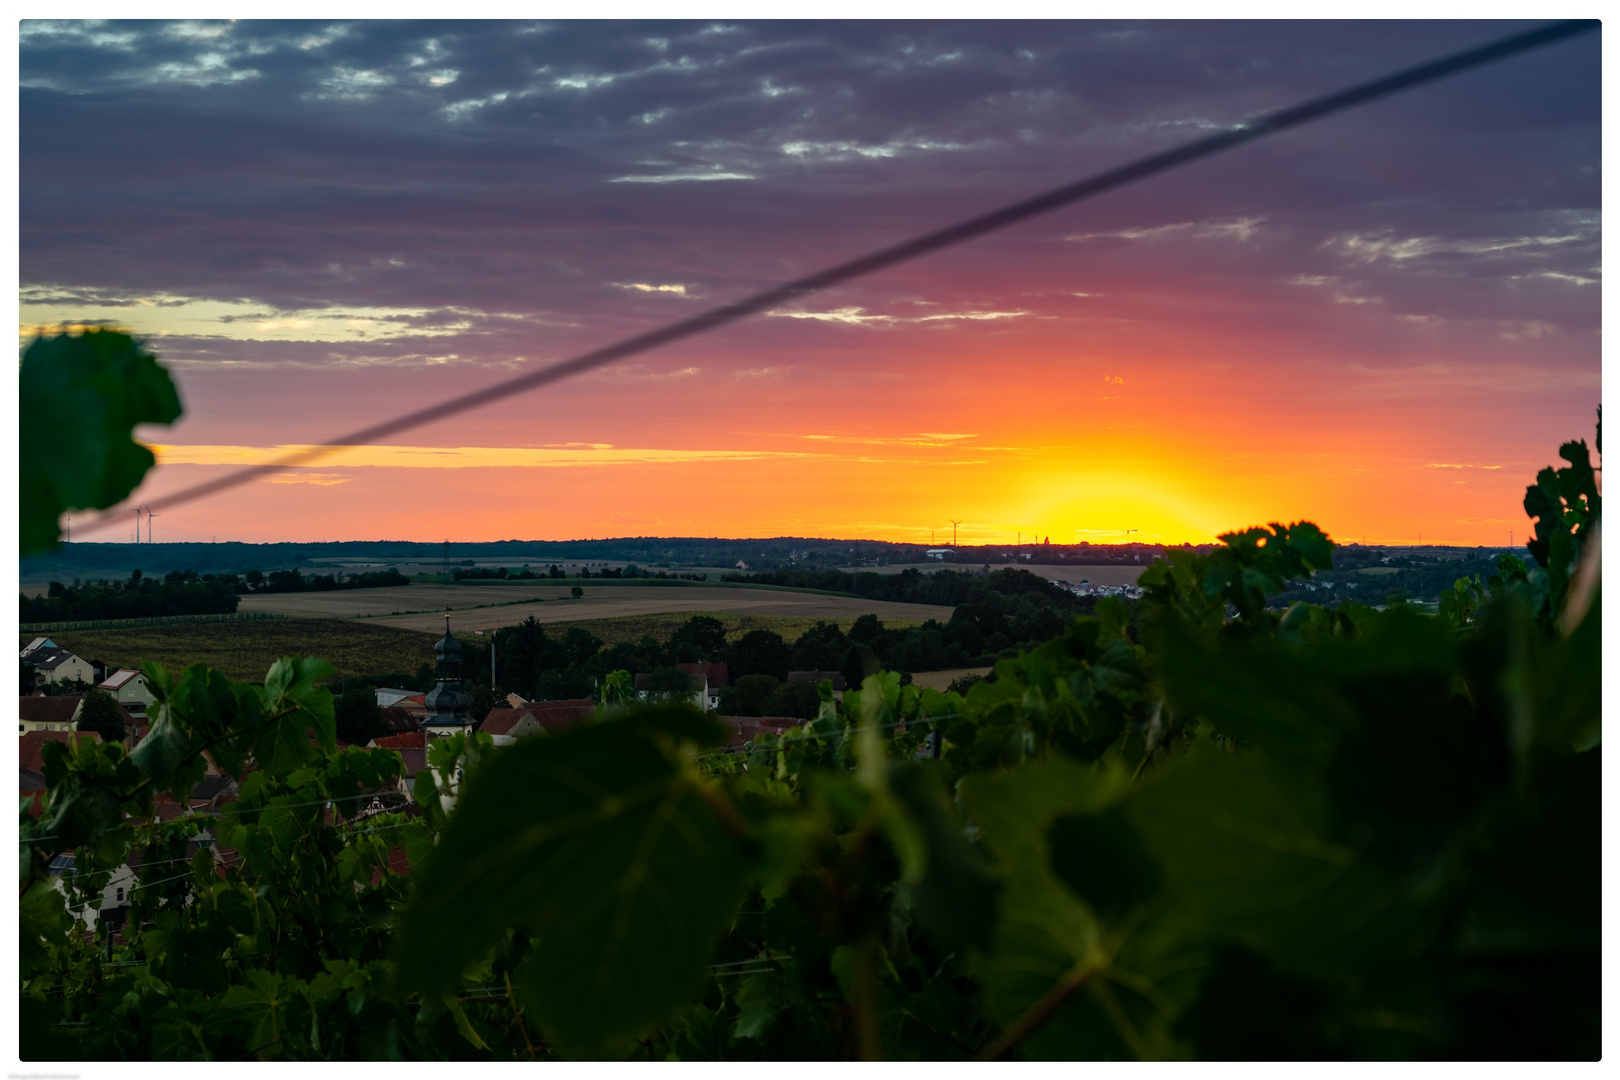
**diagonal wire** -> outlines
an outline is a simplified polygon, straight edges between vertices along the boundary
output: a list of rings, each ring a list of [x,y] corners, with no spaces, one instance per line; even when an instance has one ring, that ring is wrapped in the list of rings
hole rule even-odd
[[[1567,20],[1510,36],[1240,123],[1218,132],[832,267],[680,321],[297,451],[265,464],[251,466],[151,501],[148,509],[166,509],[236,487],[287,468],[307,464],[351,446],[363,445],[474,409],[695,336],[844,283],[1260,139],[1384,97],[1599,29],[1598,20]],[[122,521],[122,510],[108,510],[78,528],[81,533]]]

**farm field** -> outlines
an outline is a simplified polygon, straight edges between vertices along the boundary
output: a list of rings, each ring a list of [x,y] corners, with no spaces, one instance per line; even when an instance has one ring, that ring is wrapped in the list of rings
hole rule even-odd
[[[992,669],[988,667],[951,669],[913,674],[913,685],[932,689],[942,692],[946,691],[952,682],[965,675],[988,675]]]
[[[135,629],[75,631],[50,635],[55,642],[81,656],[95,658],[115,667],[137,667],[141,661],[155,661],[174,671],[193,663],[207,663],[234,680],[261,681],[273,661],[285,655],[314,655],[332,663],[339,676],[415,672],[420,664],[432,661],[432,634],[360,622],[340,622],[329,619],[308,618],[232,623],[195,624]]]
[[[548,583],[523,582],[515,585],[453,585],[416,583],[405,586],[314,592],[246,594],[241,597],[239,611],[265,611],[297,618],[342,619],[384,616],[405,612],[437,612],[441,616],[431,624],[442,629],[442,615],[446,608],[458,610],[531,599],[555,600],[570,595],[567,586]]]
[[[819,619],[851,620],[870,612],[886,622],[921,622],[931,618],[948,621],[954,609],[944,606],[911,604],[766,589],[694,585],[687,587],[642,585],[589,581],[581,583],[585,596],[577,600],[570,597],[568,584],[469,585],[415,584],[404,587],[320,593],[302,593],[244,596],[239,611],[270,611],[297,618],[358,619],[367,624],[430,632],[442,629],[448,608],[454,630],[487,630],[521,622],[532,616],[544,624],[578,623],[632,616],[678,615],[677,624],[693,613],[796,617],[809,623]]]
[[[432,660],[433,633],[357,621],[312,618],[229,624],[198,624],[124,630],[73,631],[51,634],[53,640],[80,655],[94,657],[116,667],[137,667],[143,660],[155,661],[174,671],[193,663],[206,663],[236,680],[259,681],[272,663],[283,655],[316,655],[334,664],[337,677],[415,672],[419,665]],[[822,618],[802,615],[741,614],[723,611],[684,611],[584,619],[547,624],[558,635],[577,625],[602,640],[607,646],[651,636],[662,640],[694,614],[710,615],[722,621],[731,642],[756,629],[771,630],[791,642]],[[908,628],[922,620],[886,620],[889,628]],[[847,631],[855,618],[827,618]],[[467,626],[457,636],[477,640]],[[936,676],[917,676],[919,683]],[[20,635],[21,644],[31,635]]]

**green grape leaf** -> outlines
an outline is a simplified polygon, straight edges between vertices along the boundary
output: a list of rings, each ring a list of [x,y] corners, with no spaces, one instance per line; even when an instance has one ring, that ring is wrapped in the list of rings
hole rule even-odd
[[[411,794],[414,801],[421,808],[429,826],[435,830],[442,830],[448,822],[443,803],[443,798],[436,785],[433,772],[429,769],[421,769],[412,782]]]
[[[779,1016],[790,1008],[793,1002],[783,985],[783,977],[777,972],[762,972],[745,976],[739,980],[735,996],[739,1010],[731,1033],[735,1038],[763,1039]]]
[[[453,1018],[458,1033],[471,1044],[480,1049],[488,1051],[489,1047],[470,1022],[459,999],[452,993],[443,996],[442,1001],[446,1009]]]
[[[231,986],[224,994],[223,1004],[241,1022],[249,1026],[247,1041],[250,1053],[261,1052],[279,1042],[287,1033],[288,1013],[295,1002],[297,981],[271,972],[256,969],[246,972],[247,984]]]
[[[185,760],[190,751],[190,741],[186,732],[176,723],[169,707],[165,704],[146,735],[131,753],[131,758],[144,775],[148,776],[159,789],[165,787]]]
[[[974,965],[983,981],[987,1014],[1002,1027],[1012,1025],[1080,971],[1108,966],[1103,931],[1091,907],[1052,874],[1048,838],[1053,820],[1063,815],[1096,813],[1115,801],[1129,780],[1121,773],[1083,766],[1062,758],[1046,758],[995,776],[971,776],[962,782],[962,798],[1004,880],[990,947]],[[1024,1056],[1042,1059],[1082,1059],[1116,1057],[1128,1053],[1107,1017],[1105,1007],[1095,994],[1082,991],[1069,997],[1018,1046]]]
[[[1163,883],[1159,866],[1127,818],[1114,807],[1092,814],[1065,815],[1055,820],[1048,835],[1052,870],[1055,876],[1089,903],[1094,912],[1108,924],[1118,925],[1139,906],[1157,894]]]
[[[736,915],[752,872],[751,850],[733,831],[741,821],[683,762],[681,745],[715,745],[723,737],[718,725],[689,709],[669,707],[636,712],[543,739],[525,741],[496,753],[467,781],[438,848],[416,876],[416,897],[406,911],[400,936],[399,987],[433,996],[450,990],[469,962],[483,955],[508,926],[536,935],[533,955],[520,971],[520,994],[554,1047],[565,1056],[588,1057],[670,1015],[700,991],[715,937]]]
[[[51,946],[66,946],[68,931],[74,923],[66,909],[63,894],[47,881],[34,881],[22,895],[19,907],[20,927],[19,974],[24,981],[49,964]]]
[[[315,684],[335,670],[326,661],[310,657],[284,657],[273,664],[267,673],[261,694],[264,714],[276,719],[260,728],[254,744],[254,757],[258,764],[273,775],[283,776],[317,757],[305,731],[312,730],[322,750],[329,754],[335,752],[335,713],[331,693]]]
[[[24,352],[19,379],[21,468],[19,475],[21,555],[54,547],[60,539],[59,517],[69,510],[111,508],[129,494],[156,461],[151,451],[130,438],[135,426],[142,423],[170,424],[183,413],[174,382],[156,359],[126,333],[94,329],[81,334],[36,338]]]
[[[920,764],[908,763],[895,766],[888,777],[892,794],[914,824],[926,847],[925,869],[920,880],[912,886],[912,902],[918,923],[946,950],[988,946],[1000,884],[984,857],[965,840],[961,825],[954,820],[940,782]]]
[[[226,1009],[223,999],[201,995],[190,995],[184,1001],[173,1000],[159,1008],[153,1016],[151,1034],[152,1057],[157,1060],[213,1061],[215,1056],[213,1048],[219,1038],[216,1014]]]
[[[108,832],[116,828],[122,819],[121,800],[118,795],[92,778],[85,778],[74,772],[62,785],[51,788],[47,801],[46,826],[62,849],[89,844],[100,845]]]
[[[401,844],[412,868],[418,870],[423,866],[434,848],[433,837],[428,827],[420,822],[413,822],[400,829]]]
[[[1292,969],[1331,978],[1400,957],[1411,944],[1410,908],[1399,882],[1375,869],[1357,850],[1328,836],[1328,801],[1309,771],[1272,765],[1256,754],[1226,754],[1205,741],[1144,779],[1119,808],[1163,870],[1166,895],[1185,934],[1208,943],[1239,939]]]

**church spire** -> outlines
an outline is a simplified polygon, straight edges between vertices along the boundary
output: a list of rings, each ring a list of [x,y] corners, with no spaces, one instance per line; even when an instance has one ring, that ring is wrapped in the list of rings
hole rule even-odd
[[[446,617],[445,635],[436,644],[437,685],[424,699],[429,713],[424,725],[430,737],[441,737],[470,729],[469,711],[472,697],[463,689],[460,672],[462,647],[450,631],[448,614]]]

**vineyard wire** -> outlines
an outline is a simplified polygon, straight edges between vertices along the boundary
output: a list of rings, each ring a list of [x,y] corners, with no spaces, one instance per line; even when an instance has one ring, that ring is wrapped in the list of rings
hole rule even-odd
[[[680,341],[844,283],[1251,142],[1390,95],[1601,28],[1599,20],[1567,20],[1510,36],[1242,122],[1221,131],[872,253],[668,325],[310,447],[262,465],[254,465],[150,501],[149,508],[162,509],[185,504],[327,456],[353,446],[364,445]],[[79,532],[94,531],[122,521],[122,511],[114,507],[81,526]]]

